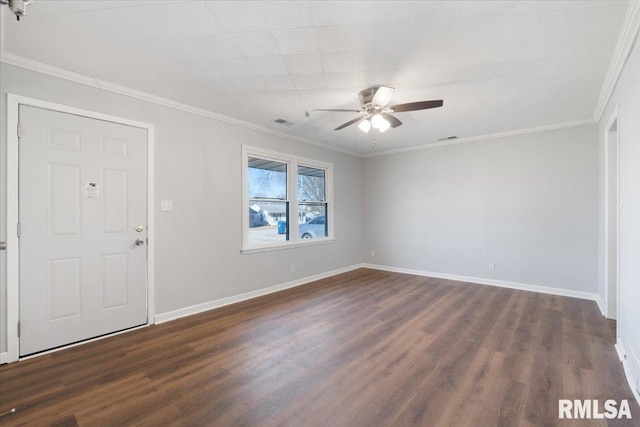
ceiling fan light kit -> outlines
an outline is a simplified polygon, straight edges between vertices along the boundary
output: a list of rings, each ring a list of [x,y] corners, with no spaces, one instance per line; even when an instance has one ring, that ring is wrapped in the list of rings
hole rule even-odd
[[[367,119],[363,119],[365,120],[361,120],[358,126],[364,133],[368,133],[370,130],[372,125],[370,121]]]
[[[371,123],[373,128],[377,129],[382,133],[386,131],[390,126],[390,123],[380,114],[375,114],[371,119]]]
[[[382,133],[391,128],[396,128],[403,123],[390,113],[395,113],[435,108],[443,106],[443,100],[420,101],[409,103],[393,105],[389,106],[395,89],[391,87],[383,86],[375,86],[360,91],[359,96],[361,106],[361,110],[335,109],[317,109],[313,111],[352,112],[363,114],[351,120],[334,129],[339,130],[358,122],[358,128],[367,134],[372,127],[378,130]]]
[[[382,133],[386,131],[391,125],[381,114],[376,114],[372,116],[365,116],[361,118],[358,126],[364,133],[368,133],[372,127],[376,129]]]

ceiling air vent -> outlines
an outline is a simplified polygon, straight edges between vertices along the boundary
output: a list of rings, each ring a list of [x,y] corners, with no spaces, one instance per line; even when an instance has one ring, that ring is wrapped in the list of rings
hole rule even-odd
[[[293,123],[281,118],[274,120],[274,122],[280,124],[284,126],[291,126],[295,124]]]
[[[437,141],[444,141],[453,140],[459,138],[456,136],[448,136],[450,137],[446,137],[438,139]]]

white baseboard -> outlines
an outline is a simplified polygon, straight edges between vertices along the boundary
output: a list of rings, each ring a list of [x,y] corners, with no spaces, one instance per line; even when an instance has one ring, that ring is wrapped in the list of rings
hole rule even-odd
[[[631,347],[626,342],[623,338],[617,336],[617,342],[615,346],[617,352],[620,360],[622,363],[627,381],[638,404],[640,405],[640,360]]]
[[[0,355],[0,364],[4,364],[8,363],[8,353],[6,352],[1,352]]]
[[[605,318],[606,316],[606,310],[604,302],[600,296],[601,295],[596,294],[596,300],[595,300],[601,313]]]
[[[243,301],[255,298],[283,290],[307,284],[319,280],[347,272],[363,267],[362,263],[347,267],[326,272],[277,285],[221,299],[210,301],[161,314],[155,315],[155,323],[158,324],[207,311]]]
[[[571,297],[596,301],[598,294],[579,291],[569,290],[558,288],[548,287],[505,281],[474,277],[439,273],[385,266],[383,265],[370,264],[364,263],[362,267],[380,270],[421,276],[453,280],[512,289],[520,290]]]

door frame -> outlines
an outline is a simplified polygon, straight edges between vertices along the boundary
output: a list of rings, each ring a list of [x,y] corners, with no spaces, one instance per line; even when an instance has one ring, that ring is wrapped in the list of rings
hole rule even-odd
[[[605,317],[610,318],[615,314],[616,324],[616,329],[619,330],[617,326],[619,321],[620,281],[620,214],[622,198],[620,192],[620,138],[621,128],[620,123],[619,104],[614,110],[606,123],[604,131],[604,213],[604,288]],[[616,148],[615,170],[615,181],[617,197],[615,212],[611,212],[609,208],[609,188],[611,183],[609,166],[610,160],[609,148],[611,144],[615,144]],[[610,251],[609,242],[610,237],[609,232],[609,224],[612,215],[615,215],[616,221],[615,239],[616,251],[616,260],[615,265],[610,265],[609,260]],[[616,286],[616,292],[615,313],[612,313],[610,309],[609,292],[611,286]],[[616,271],[616,284],[611,284],[609,280],[609,272],[613,267]],[[614,123],[616,124],[616,136],[615,140],[611,140],[610,133]]]
[[[9,93],[7,97],[7,252],[7,362],[14,362],[20,359],[19,350],[18,324],[19,320],[19,239],[17,235],[17,226],[19,219],[18,203],[19,199],[19,141],[18,136],[19,106],[23,105],[51,110],[59,112],[141,128],[147,131],[147,224],[148,228],[147,263],[147,323],[143,327],[153,324],[155,319],[154,256],[155,238],[154,211],[154,125],[147,123],[59,104]],[[75,345],[71,344],[52,351]],[[104,338],[100,337],[92,340]]]

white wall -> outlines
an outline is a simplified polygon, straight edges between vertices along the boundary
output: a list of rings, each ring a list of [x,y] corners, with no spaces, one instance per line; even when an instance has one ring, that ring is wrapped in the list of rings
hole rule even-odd
[[[362,262],[432,272],[506,281],[590,293],[598,292],[598,129],[593,125],[454,145],[371,158],[363,160],[158,105],[2,64],[0,127],[0,239],[6,238],[6,93],[13,93],[155,124],[156,128],[156,200],[173,199],[175,211],[163,214],[156,208],[156,310],[158,314],[283,283]],[[336,243],[241,256],[241,147],[244,143],[335,163]],[[0,263],[0,351],[6,350],[6,266]],[[638,86],[626,102],[635,102],[635,110],[622,109],[638,117]],[[622,123],[622,139],[631,128]],[[494,273],[487,269],[488,262],[497,264]],[[291,263],[296,264],[296,273],[288,271]],[[630,83],[620,82],[625,91]]]
[[[365,159],[364,172],[365,198],[365,238],[364,257],[368,263],[420,271],[512,282],[595,294],[597,290],[598,224],[598,138],[596,125],[583,126],[483,141],[458,144]],[[495,263],[495,271],[487,270],[490,262]]]
[[[605,135],[608,124],[615,110],[619,108],[618,130],[620,165],[620,198],[624,208],[620,211],[619,231],[619,260],[620,264],[619,279],[619,302],[618,339],[624,346],[633,370],[633,383],[640,381],[640,198],[640,48],[637,43],[632,52],[604,113],[599,125],[601,159],[600,163],[601,205],[601,214],[604,212],[604,165]],[[600,266],[604,265],[604,215],[601,215],[601,225]],[[604,273],[601,268],[599,292],[604,299]]]
[[[361,192],[362,163],[361,159],[154,104],[4,64],[1,64],[0,159],[0,240],[6,238],[6,93],[12,93],[154,124],[156,133],[155,179],[156,209],[156,310],[158,314],[280,284],[305,277],[360,263],[362,243]],[[241,144],[247,144],[334,163],[335,198],[335,242],[326,244],[262,253],[241,255]],[[6,351],[6,274],[5,255],[0,253],[2,271],[0,277],[0,351]],[[159,200],[173,199],[173,213],[159,212]],[[290,272],[290,264],[296,264],[296,272]]]

